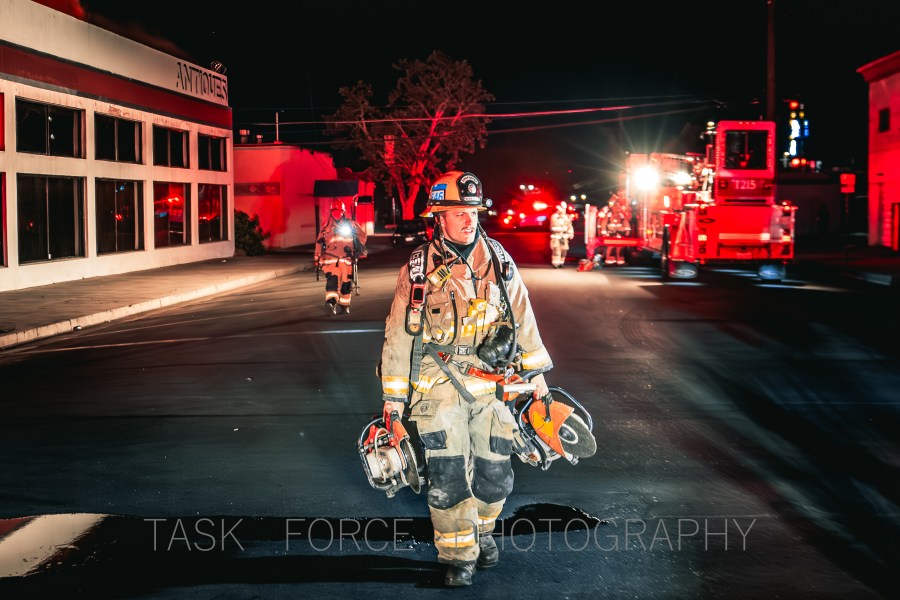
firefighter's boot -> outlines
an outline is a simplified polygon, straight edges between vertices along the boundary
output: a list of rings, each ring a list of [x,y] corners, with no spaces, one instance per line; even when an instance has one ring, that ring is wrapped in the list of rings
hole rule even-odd
[[[452,587],[467,586],[472,584],[475,570],[475,564],[469,563],[463,563],[461,564],[453,564],[448,567],[445,578],[445,585]]]
[[[491,535],[485,535],[480,537],[479,544],[480,552],[476,564],[479,569],[488,569],[494,567],[499,561],[499,550],[495,541]]]

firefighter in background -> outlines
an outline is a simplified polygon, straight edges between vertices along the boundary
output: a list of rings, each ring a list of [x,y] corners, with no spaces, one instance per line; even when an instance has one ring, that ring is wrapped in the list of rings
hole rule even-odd
[[[516,266],[499,243],[486,237],[477,217],[484,208],[481,181],[472,173],[450,170],[432,185],[423,217],[436,218],[433,240],[414,250],[408,263],[401,267],[386,327],[379,374],[382,381],[385,421],[393,411],[402,415],[407,407],[423,444],[427,470],[427,498],[439,562],[448,565],[444,583],[449,586],[471,585],[475,568],[492,568],[499,560],[499,551],[491,533],[514,483],[510,455],[522,447],[521,438],[511,413],[496,396],[496,379],[489,376],[509,359],[501,336],[491,334],[512,321],[516,324],[515,345],[522,349],[520,368],[537,372],[531,381],[536,384],[538,398],[549,392],[543,373],[554,366],[541,339],[527,291]],[[507,338],[506,348],[513,348],[513,340]]]
[[[554,268],[561,268],[565,263],[566,257],[569,247],[569,241],[574,238],[574,229],[572,223],[572,219],[567,212],[567,203],[563,201],[558,204],[555,212],[550,219],[550,232],[551,263]]]
[[[599,211],[597,217],[597,228],[599,236],[608,237],[631,237],[631,212],[626,202],[616,194],[612,194],[608,204]],[[624,251],[623,246],[608,246],[605,259],[605,264],[625,264]]]
[[[325,309],[332,314],[337,314],[339,307],[343,313],[349,313],[353,286],[352,277],[354,260],[365,256],[366,231],[360,224],[347,217],[343,201],[334,198],[331,203],[331,209],[329,219],[321,230],[316,241],[314,258],[316,265],[322,269],[326,276]]]

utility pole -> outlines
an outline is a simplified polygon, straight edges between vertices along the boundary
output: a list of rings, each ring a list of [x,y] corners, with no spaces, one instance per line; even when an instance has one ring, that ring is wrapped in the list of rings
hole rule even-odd
[[[766,110],[766,120],[775,121],[776,117],[775,54],[775,0],[767,0],[767,87]]]

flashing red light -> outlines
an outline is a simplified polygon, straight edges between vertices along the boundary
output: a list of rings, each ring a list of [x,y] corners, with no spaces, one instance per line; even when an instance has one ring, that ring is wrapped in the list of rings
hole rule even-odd
[[[856,180],[856,175],[851,173],[841,173],[840,176],[840,184],[842,193],[854,193]]]
[[[800,159],[798,158],[793,158],[790,163],[791,168],[792,167],[796,167],[800,166]]]
[[[795,110],[800,107],[799,106],[799,102],[795,100],[790,100],[789,103],[789,107],[791,110]]]

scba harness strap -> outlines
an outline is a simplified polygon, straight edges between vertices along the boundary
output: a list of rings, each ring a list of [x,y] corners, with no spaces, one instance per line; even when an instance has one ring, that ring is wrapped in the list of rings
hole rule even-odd
[[[497,241],[491,238],[486,238],[490,243],[494,251],[494,255],[500,263],[500,275],[504,281],[508,282],[513,278],[512,262],[506,254],[501,244]]]
[[[422,312],[425,303],[426,291],[425,265],[427,252],[427,243],[413,250],[408,262],[409,275],[411,284],[409,301],[407,305],[405,326],[407,333],[412,336],[421,336],[423,327]]]
[[[412,252],[408,261],[408,271],[410,279],[410,296],[406,311],[405,330],[414,338],[411,356],[410,383],[418,381],[422,360],[426,352],[423,336],[423,314],[428,282],[444,281],[450,277],[449,271],[443,263],[436,267],[437,278],[433,278],[431,274],[426,274],[427,260],[429,242],[418,247]],[[498,270],[498,281],[504,297],[508,296],[505,283],[511,280],[513,276],[512,262],[499,242],[483,235],[488,244],[494,268]],[[437,351],[449,349],[435,347],[435,360],[457,389],[461,389],[461,384],[446,367],[446,363],[437,355]],[[468,401],[470,396],[467,392],[462,394]],[[412,393],[411,385],[408,394]]]
[[[427,257],[427,250],[430,244],[429,242],[418,247],[412,252],[408,261],[408,270],[410,281],[410,296],[407,307],[405,327],[408,334],[412,336],[418,336],[422,334],[423,326],[422,313],[425,302],[428,278],[425,273]],[[507,282],[513,278],[512,262],[499,242],[491,238],[485,238],[492,249],[493,256],[498,259],[500,267],[500,277]]]

